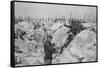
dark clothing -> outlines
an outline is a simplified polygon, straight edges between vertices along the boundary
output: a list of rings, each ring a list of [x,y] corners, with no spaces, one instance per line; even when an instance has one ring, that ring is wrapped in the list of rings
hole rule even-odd
[[[52,46],[51,42],[47,41],[45,41],[44,46],[45,57],[44,58],[45,61],[49,61],[49,65],[51,63],[52,59],[52,54],[53,54],[55,50]]]

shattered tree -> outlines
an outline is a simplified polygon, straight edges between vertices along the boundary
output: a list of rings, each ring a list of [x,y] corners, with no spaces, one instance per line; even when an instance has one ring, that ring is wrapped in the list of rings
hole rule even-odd
[[[14,43],[15,49],[15,56],[16,66],[31,65],[39,65],[46,64],[44,60],[45,53],[44,50],[44,41],[46,41],[48,35],[51,35],[52,37],[51,44],[54,44],[53,49],[54,47],[55,51],[52,55],[52,63],[50,64],[65,63],[83,62],[94,61],[96,61],[96,45],[97,47],[96,40],[96,32],[97,34],[96,27],[96,23],[90,23],[82,21],[78,19],[74,19],[58,18],[53,19],[51,18],[47,20],[43,19],[33,19],[28,17],[28,20],[26,17],[25,19],[21,18],[16,18],[15,21],[16,22],[14,26],[15,26],[15,45]]]

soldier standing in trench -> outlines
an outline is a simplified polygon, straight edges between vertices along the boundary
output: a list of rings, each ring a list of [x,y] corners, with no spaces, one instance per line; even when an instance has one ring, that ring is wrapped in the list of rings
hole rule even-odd
[[[47,36],[47,38],[45,42],[44,43],[44,51],[45,53],[44,60],[46,64],[51,64],[52,62],[52,55],[55,51],[54,47],[53,49],[53,44],[51,44],[51,42],[52,36]]]

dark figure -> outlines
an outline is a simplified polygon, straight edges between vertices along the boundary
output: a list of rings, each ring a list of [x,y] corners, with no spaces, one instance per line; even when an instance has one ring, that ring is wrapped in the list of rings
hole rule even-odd
[[[55,49],[54,49],[52,44],[51,43],[52,36],[47,36],[47,39],[44,43],[44,49],[45,55],[44,60],[46,64],[51,64],[52,62],[52,55],[55,51]]]

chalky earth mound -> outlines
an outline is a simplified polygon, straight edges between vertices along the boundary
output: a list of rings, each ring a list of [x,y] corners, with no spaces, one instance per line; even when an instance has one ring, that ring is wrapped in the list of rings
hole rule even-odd
[[[96,45],[97,47],[96,40],[96,32],[97,34],[96,27],[96,23],[86,22],[80,21],[82,20],[74,19],[67,19],[63,20],[63,19],[39,20],[40,19],[27,20],[15,19],[16,22],[14,26],[15,26],[15,39],[14,37],[15,42],[14,47],[15,45],[15,53],[14,51],[15,57],[16,66],[31,65],[42,65],[47,63],[44,60],[45,53],[44,50],[44,42],[49,34],[50,35],[52,36],[51,44],[54,44],[53,49],[54,47],[55,51],[52,55],[52,63],[50,64],[67,63],[84,62],[96,61]]]

